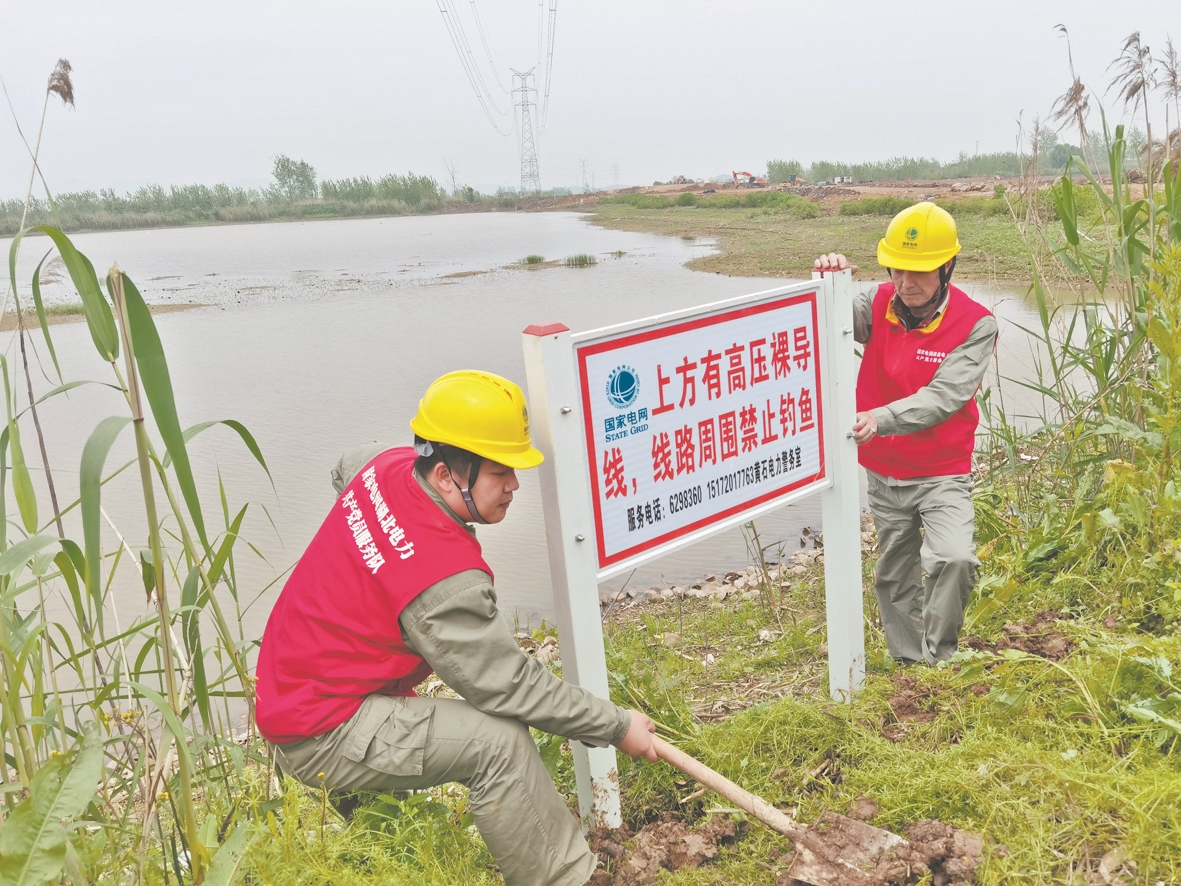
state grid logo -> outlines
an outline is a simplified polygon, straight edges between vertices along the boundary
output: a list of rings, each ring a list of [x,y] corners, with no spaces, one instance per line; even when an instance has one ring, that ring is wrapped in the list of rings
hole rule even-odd
[[[634,403],[638,397],[640,384],[638,373],[634,368],[626,365],[619,365],[608,376],[606,388],[607,397],[612,406],[620,410],[625,409]]]

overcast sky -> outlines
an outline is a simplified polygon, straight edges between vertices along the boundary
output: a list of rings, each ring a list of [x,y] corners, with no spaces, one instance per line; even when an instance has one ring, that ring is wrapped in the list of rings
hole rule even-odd
[[[1066,42],[1053,28],[1061,21],[1070,31],[1076,68],[1088,86],[1102,95],[1123,39],[1136,29],[1154,50],[1163,49],[1169,24],[1181,43],[1181,18],[1175,0],[1148,2],[1001,0],[932,3],[595,0],[558,0],[549,114],[539,145],[542,187],[578,186],[583,157],[598,186],[611,186],[616,163],[620,184],[646,184],[678,174],[704,178],[736,169],[761,172],[769,158],[869,160],[903,154],[952,159],[962,152],[1012,150],[1019,116],[1044,115],[1069,82]],[[499,136],[480,108],[457,57],[436,0],[235,2],[65,2],[6,4],[0,36],[0,72],[26,137],[35,140],[46,80],[59,56],[73,63],[76,110],[50,103],[41,162],[50,186],[58,191],[194,183],[266,184],[275,154],[305,159],[325,178],[411,171],[449,182],[444,160],[455,163],[458,180],[486,191],[520,182],[516,136]],[[502,81],[509,83],[508,68],[528,69],[538,62],[538,0],[477,0]],[[0,199],[25,195],[30,163],[5,107],[0,106]],[[502,108],[510,106],[485,61],[468,0],[452,0],[486,80]],[[1108,110],[1123,114],[1108,95]],[[512,117],[496,117],[510,131]]]

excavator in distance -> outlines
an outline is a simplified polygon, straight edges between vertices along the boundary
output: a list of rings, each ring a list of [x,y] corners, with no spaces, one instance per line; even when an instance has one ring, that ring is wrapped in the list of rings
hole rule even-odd
[[[758,177],[749,172],[743,171],[732,171],[732,175],[734,179],[736,187],[767,187],[767,178]]]

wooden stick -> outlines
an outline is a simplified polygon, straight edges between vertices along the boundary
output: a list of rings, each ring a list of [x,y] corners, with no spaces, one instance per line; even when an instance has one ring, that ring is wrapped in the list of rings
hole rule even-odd
[[[790,837],[799,837],[806,829],[790,817],[760,798],[743,789],[709,767],[658,737],[653,736],[653,745],[660,758],[715,792],[775,831]]]

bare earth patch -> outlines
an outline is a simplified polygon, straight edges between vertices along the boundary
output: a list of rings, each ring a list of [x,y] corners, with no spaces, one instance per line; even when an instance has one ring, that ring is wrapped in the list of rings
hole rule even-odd
[[[1055,611],[1045,610],[1036,614],[1032,622],[1021,621],[1003,626],[1004,635],[993,644],[978,637],[970,637],[965,640],[966,645],[975,651],[994,652],[1012,649],[1055,661],[1063,659],[1074,650],[1075,644],[1063,633],[1054,629],[1055,622],[1066,619],[1063,614]]]
[[[721,845],[735,840],[748,827],[726,818],[712,818],[693,829],[686,824],[680,815],[665,812],[658,821],[645,826],[633,835],[626,826],[620,830],[596,829],[588,834],[592,848],[604,863],[589,882],[592,886],[642,886],[655,882],[660,872],[699,867],[715,858]]]

